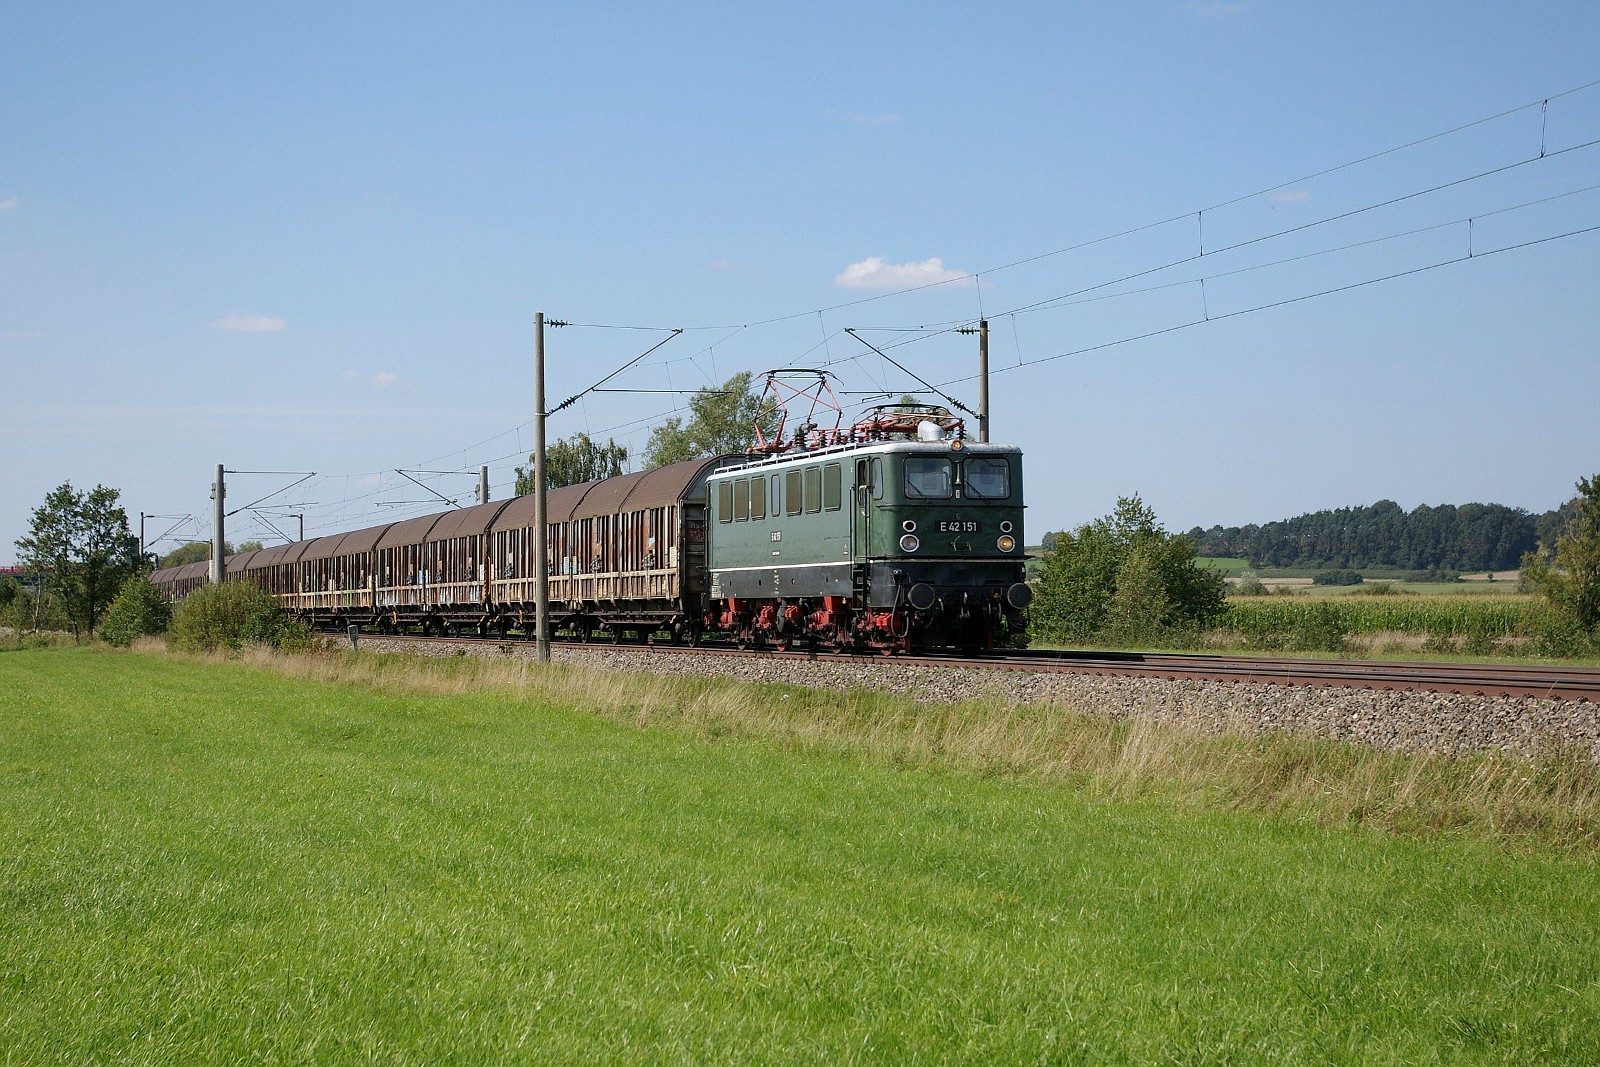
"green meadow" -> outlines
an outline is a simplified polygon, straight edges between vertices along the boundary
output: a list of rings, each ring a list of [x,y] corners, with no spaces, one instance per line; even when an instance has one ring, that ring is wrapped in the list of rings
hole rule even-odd
[[[376,667],[355,656],[291,672],[262,663],[184,661],[163,655],[53,649],[0,653],[0,1063],[1185,1063],[1570,1063],[1600,1061],[1600,865],[1590,832],[1560,841],[1469,829],[1399,831],[1249,806],[1247,789],[1167,789],[1157,768],[1147,788],[1113,789],[1091,767],[1061,774],[1017,756],[981,761],[910,743],[919,710],[878,698],[709,683],[683,685],[524,667],[494,679],[456,663]],[[1279,779],[1301,765],[1333,791],[1336,774],[1417,780],[1420,763],[1251,744]],[[828,700],[850,704],[825,735],[739,724],[728,708],[782,706],[768,724],[826,716]],[[1161,738],[1088,726],[1129,751]],[[1541,769],[1496,763],[1492,773],[1537,778]],[[1172,752],[1204,747],[1178,736]]]

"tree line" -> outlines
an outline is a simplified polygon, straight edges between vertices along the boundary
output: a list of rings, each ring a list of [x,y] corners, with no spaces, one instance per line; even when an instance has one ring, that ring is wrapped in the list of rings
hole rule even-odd
[[[1477,571],[1518,569],[1524,554],[1551,543],[1572,517],[1575,503],[1538,515],[1498,504],[1422,505],[1408,512],[1391,500],[1382,500],[1372,505],[1325,510],[1267,524],[1232,527],[1192,528],[1187,534],[1200,556],[1243,558],[1258,567],[1307,568],[1391,568],[1410,571]]]

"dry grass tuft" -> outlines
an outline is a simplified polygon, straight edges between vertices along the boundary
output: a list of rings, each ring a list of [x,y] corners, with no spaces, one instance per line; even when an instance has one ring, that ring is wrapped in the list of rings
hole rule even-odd
[[[1113,801],[1158,800],[1196,809],[1247,811],[1409,834],[1459,832],[1526,846],[1592,851],[1600,848],[1600,767],[1580,755],[1556,751],[1534,760],[1493,753],[1461,758],[1380,751],[1342,743],[1287,736],[1214,736],[1186,730],[1138,712],[1124,719],[1099,715],[1094,708],[913,703],[894,695],[865,690],[839,691],[744,683],[709,677],[675,678],[620,674],[520,659],[438,658],[329,651],[293,656],[257,648],[233,655],[185,658],[235,661],[312,682],[360,686],[397,694],[449,696],[497,691],[525,703],[593,712],[635,729],[673,729],[713,740],[730,737],[759,739],[803,751],[848,755],[891,765],[1022,777],[1074,786]]]

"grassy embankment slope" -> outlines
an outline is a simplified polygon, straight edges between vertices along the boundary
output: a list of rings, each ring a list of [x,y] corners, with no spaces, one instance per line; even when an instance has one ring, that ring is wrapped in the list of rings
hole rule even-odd
[[[924,708],[889,723],[888,702],[765,689],[762,702],[814,711],[850,699],[825,740],[743,734],[716,712],[749,704],[751,690],[718,682],[687,687],[567,672],[544,684],[524,667],[477,693],[488,667],[302,663],[302,671],[373,679],[330,684],[247,667],[72,650],[0,654],[0,1062],[164,1062],[905,1062],[914,1058],[977,1062],[1577,1062],[1599,1058],[1600,865],[1592,848],[1429,834],[1398,836],[1229,810],[1216,790],[1113,789],[1160,750],[1160,738],[1112,728],[1104,773],[972,773],[1006,766],[947,753],[909,724]],[[1290,746],[1304,764],[1400,781],[1419,763]],[[603,716],[550,698],[550,689],[602,707]]]

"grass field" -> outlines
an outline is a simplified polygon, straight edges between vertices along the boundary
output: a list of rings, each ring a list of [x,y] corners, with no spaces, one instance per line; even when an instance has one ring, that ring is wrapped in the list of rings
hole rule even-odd
[[[897,735],[885,703],[832,695],[859,736],[891,735],[885,747],[801,743],[794,732],[737,730],[706,710],[751,698],[799,707],[802,693],[708,684],[697,689],[564,673],[485,685],[469,664],[304,666],[301,673],[370,679],[327,683],[240,665],[74,650],[0,653],[0,1063],[563,1062],[1573,1063],[1600,1059],[1600,867],[1595,851],[1478,834],[1389,834],[1238,811],[1247,798],[1170,803],[1161,789],[1110,791],[1092,775],[1014,772],[995,762],[932,759]],[[1418,778],[1423,763],[1287,748],[1317,772]],[[1123,732],[1111,778],[1160,749],[1161,738]]]

